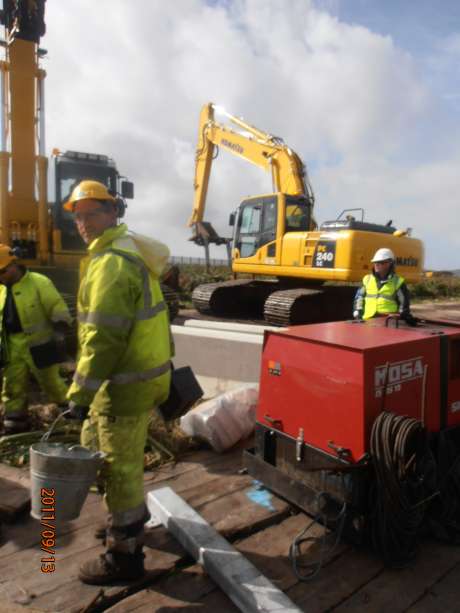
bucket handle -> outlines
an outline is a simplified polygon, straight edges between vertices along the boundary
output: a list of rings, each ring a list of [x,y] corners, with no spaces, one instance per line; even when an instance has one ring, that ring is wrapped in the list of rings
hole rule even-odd
[[[67,409],[58,415],[58,417],[54,420],[49,429],[47,432],[45,432],[41,439],[41,442],[47,442],[49,438],[53,431],[57,423],[61,418],[70,413],[70,409]]]
[[[79,444],[77,444],[70,446],[67,451],[74,451],[83,450],[87,452],[88,448],[84,446]],[[94,451],[92,458],[93,459],[98,459],[102,460],[105,458],[106,454],[99,450],[95,452]]]
[[[78,451],[79,450],[83,450],[88,451],[88,448],[83,446],[84,445],[76,444],[71,446],[67,449],[70,451],[74,451],[74,450]]]

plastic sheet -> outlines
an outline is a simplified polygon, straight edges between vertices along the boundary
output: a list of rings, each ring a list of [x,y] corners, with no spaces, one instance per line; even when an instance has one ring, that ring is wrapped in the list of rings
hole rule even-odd
[[[229,391],[201,404],[181,418],[180,423],[181,427],[186,434],[206,441],[218,452],[222,452],[236,444],[240,440],[247,437],[254,429],[255,424],[256,406],[258,398],[258,384],[249,384]]]

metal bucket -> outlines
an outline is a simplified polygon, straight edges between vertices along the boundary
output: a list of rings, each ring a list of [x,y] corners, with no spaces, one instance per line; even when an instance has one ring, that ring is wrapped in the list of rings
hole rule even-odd
[[[39,520],[52,519],[56,522],[70,521],[78,518],[89,491],[90,486],[94,483],[98,471],[102,465],[105,454],[99,451],[96,452],[79,445],[68,445],[61,443],[50,443],[42,439],[40,443],[33,444],[30,448],[31,504],[31,516]],[[53,426],[44,438],[51,433]]]

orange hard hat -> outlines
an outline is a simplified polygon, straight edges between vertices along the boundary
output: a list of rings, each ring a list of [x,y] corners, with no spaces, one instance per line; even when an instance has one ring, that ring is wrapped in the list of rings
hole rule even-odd
[[[0,269],[6,268],[10,263],[18,259],[9,245],[3,244],[0,243]]]

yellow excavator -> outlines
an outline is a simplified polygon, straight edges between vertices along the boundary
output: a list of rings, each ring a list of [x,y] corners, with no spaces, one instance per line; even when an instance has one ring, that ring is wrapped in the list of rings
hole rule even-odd
[[[388,247],[395,253],[398,272],[409,282],[417,282],[422,276],[424,252],[421,241],[410,236],[410,229],[399,230],[390,222],[382,224],[365,222],[363,209],[345,209],[334,221],[325,221],[319,228],[313,215],[314,197],[303,162],[281,139],[258,129],[209,102],[201,110],[196,156],[193,211],[188,224],[193,228],[192,241],[205,247],[208,257],[210,244],[226,244],[229,250],[234,277],[231,281],[201,285],[194,289],[192,299],[195,307],[201,312],[218,316],[222,315],[264,317],[269,323],[280,325],[338,320],[350,317],[355,288],[349,284],[361,280],[370,270],[370,261],[377,248]],[[210,223],[203,220],[211,168],[219,150],[224,150],[271,173],[274,193],[246,198],[230,216],[233,235],[230,239],[219,236]],[[225,117],[225,122],[216,122],[216,111]],[[246,278],[235,278],[243,272]]]
[[[83,179],[92,178],[105,183],[111,192],[122,199],[133,197],[133,184],[121,177],[113,160],[105,155],[72,151],[61,152],[54,149],[49,170],[45,149],[45,107],[44,84],[46,73],[40,66],[40,60],[47,52],[39,47],[40,39],[45,32],[45,0],[3,0],[3,8],[0,12],[0,23],[4,25],[4,40],[0,42],[5,54],[0,64],[0,241],[18,248],[26,264],[33,269],[40,270],[52,278],[60,290],[72,300],[76,293],[79,262],[86,249],[75,228],[71,215],[62,209],[62,203],[67,199],[73,186]],[[48,173],[52,183],[54,198],[50,200],[48,192]]]

